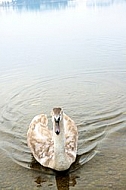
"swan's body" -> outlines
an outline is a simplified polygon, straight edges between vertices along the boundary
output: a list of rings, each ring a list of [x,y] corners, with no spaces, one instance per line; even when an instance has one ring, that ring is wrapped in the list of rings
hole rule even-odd
[[[48,120],[46,115],[42,114],[34,117],[29,127],[27,134],[27,141],[33,155],[38,162],[42,165],[59,171],[66,170],[70,167],[73,162],[75,161],[77,152],[77,145],[78,135],[77,128],[73,120],[69,118],[66,114],[65,115],[61,109],[62,108],[54,108],[52,112],[53,131],[49,130],[47,124],[48,124]]]

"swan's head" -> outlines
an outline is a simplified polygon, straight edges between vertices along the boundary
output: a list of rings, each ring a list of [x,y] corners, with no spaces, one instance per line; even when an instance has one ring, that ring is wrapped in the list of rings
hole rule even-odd
[[[63,119],[63,110],[60,108],[53,108],[52,113],[52,119],[54,130],[57,135],[59,135],[60,131],[60,126],[62,125],[60,125]]]

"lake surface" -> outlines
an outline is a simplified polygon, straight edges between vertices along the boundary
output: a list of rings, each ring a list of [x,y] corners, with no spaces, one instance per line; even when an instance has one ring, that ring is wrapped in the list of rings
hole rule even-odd
[[[64,190],[73,189],[77,190],[108,189],[126,189],[126,83],[126,0],[87,0],[37,1],[18,1],[8,3],[0,1],[0,90],[0,189],[6,190],[25,189],[53,189]],[[79,136],[77,161],[71,166],[70,171],[66,174],[56,173],[51,170],[47,170],[35,162],[27,145],[26,136],[29,124],[34,116],[45,112],[51,120],[50,112],[52,108],[58,106],[63,107],[65,113],[74,120],[78,127]]]

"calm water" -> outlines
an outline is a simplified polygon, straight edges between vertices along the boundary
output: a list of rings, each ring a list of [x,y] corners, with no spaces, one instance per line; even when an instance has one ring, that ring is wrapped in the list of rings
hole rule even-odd
[[[19,189],[52,189],[64,190],[73,189],[77,190],[86,189],[126,189],[126,164],[125,160],[126,154],[126,57],[126,0],[84,0],[42,1],[26,1],[15,1],[15,3],[0,3],[0,90],[0,170],[0,189],[10,190]],[[77,160],[66,175],[42,168],[32,157],[26,142],[26,135],[30,121],[36,115],[43,112],[47,114],[50,120],[50,111],[54,106],[59,106],[63,107],[65,113],[69,115],[77,124],[79,133],[78,152]]]

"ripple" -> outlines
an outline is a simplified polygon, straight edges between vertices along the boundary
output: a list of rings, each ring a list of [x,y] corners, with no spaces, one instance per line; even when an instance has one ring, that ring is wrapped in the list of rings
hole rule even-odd
[[[70,171],[74,171],[93,158],[96,154],[99,149],[99,145],[102,141],[106,140],[106,136],[117,131],[126,126],[125,91],[120,81],[108,79],[103,81],[103,75],[101,74],[96,77],[91,73],[87,75],[76,75],[76,77],[71,77],[71,76],[58,79],[59,78],[53,78],[46,80],[39,80],[31,84],[32,85],[25,86],[17,92],[12,92],[13,95],[6,101],[2,108],[0,120],[1,125],[0,132],[0,145],[1,149],[5,150],[9,156],[15,162],[25,167],[30,168],[48,173],[53,173],[52,171],[46,168],[46,169],[37,163],[32,156],[27,144],[26,134],[28,129],[29,124],[34,116],[38,114],[43,112],[48,114],[49,119],[49,123],[51,126],[51,121],[50,112],[53,106],[60,106],[64,108],[64,111],[74,119],[78,127],[79,136],[78,145],[78,155],[75,163],[71,166]],[[113,85],[113,88],[110,87]]]

